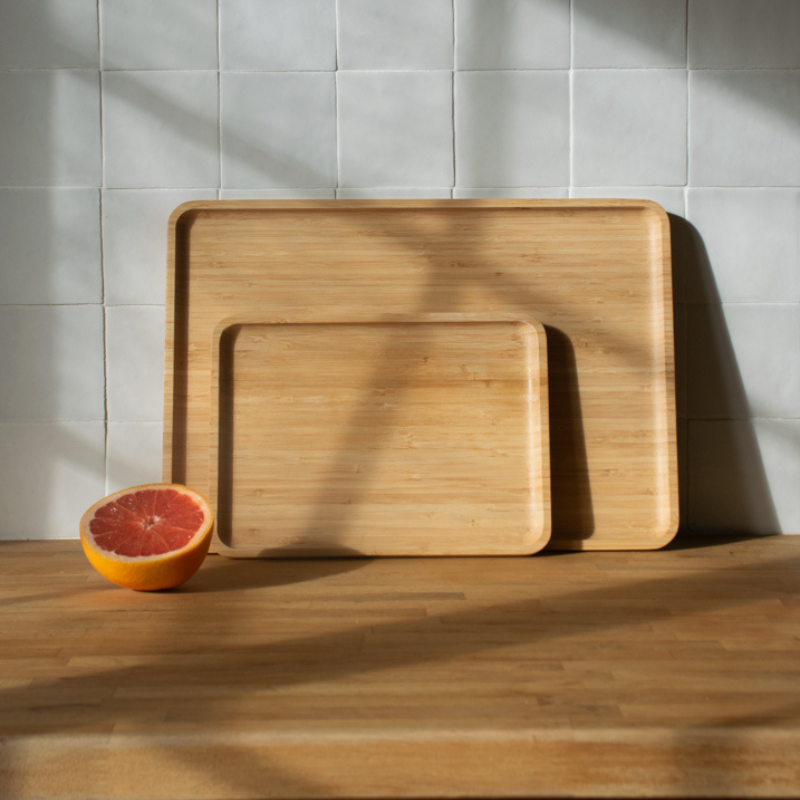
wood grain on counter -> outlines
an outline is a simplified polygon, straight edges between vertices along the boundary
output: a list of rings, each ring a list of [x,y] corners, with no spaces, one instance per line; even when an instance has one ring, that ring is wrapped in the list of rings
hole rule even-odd
[[[547,553],[528,558],[230,560],[211,555],[195,578],[178,590],[148,594],[115,588],[94,573],[75,542],[3,543],[0,552],[0,798],[156,798],[599,796],[799,796],[800,783],[800,537],[783,536],[749,540],[681,540],[658,552]]]

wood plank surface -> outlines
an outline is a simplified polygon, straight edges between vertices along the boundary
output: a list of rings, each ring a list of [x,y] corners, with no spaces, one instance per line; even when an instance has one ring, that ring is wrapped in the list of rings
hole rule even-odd
[[[214,332],[220,322],[230,317],[265,323],[310,324],[324,318],[331,322],[360,323],[398,314],[496,313],[533,316],[546,327],[549,371],[552,526],[552,549],[609,550],[654,549],[668,543],[678,529],[677,460],[670,241],[667,214],[655,203],[631,200],[462,200],[366,201],[215,201],[188,203],[175,210],[169,227],[165,370],[164,481],[183,483],[206,495],[210,493],[211,382]],[[339,502],[327,538],[347,538],[358,519],[359,505]],[[357,434],[348,425],[338,433],[344,439]],[[305,513],[320,520],[325,516],[311,506]]]
[[[114,588],[93,572],[76,542],[0,543],[0,798],[179,799],[373,797],[798,797],[800,785],[800,535],[746,540],[682,538],[659,552],[546,553],[532,558],[230,560],[210,555],[197,575],[179,590],[147,594]]]

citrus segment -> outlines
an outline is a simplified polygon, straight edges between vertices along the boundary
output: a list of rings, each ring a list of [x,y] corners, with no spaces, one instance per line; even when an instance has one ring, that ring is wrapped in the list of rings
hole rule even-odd
[[[184,486],[173,484],[152,484],[119,491],[95,503],[82,517],[80,530],[83,549],[93,566],[107,579],[119,585],[139,590],[154,590],[174,587],[188,580],[199,568],[208,550],[213,526],[213,513],[205,498]]]

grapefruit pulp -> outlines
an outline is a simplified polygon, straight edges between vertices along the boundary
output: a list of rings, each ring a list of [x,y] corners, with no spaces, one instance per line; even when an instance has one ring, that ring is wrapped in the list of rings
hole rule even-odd
[[[176,484],[149,484],[118,491],[97,502],[83,514],[80,525],[80,534],[84,552],[91,563],[103,577],[120,586],[142,591],[150,591],[175,587],[190,579],[200,567],[208,551],[213,527],[213,512],[208,502],[203,496],[184,486]]]

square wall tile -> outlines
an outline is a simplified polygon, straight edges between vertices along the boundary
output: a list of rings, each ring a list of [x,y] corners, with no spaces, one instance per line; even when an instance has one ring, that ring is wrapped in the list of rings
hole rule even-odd
[[[296,189],[290,188],[280,189],[224,189],[220,191],[220,199],[225,200],[277,200],[300,199],[334,200],[336,195],[336,190],[332,188],[315,189],[311,188],[302,188]]]
[[[800,484],[800,421],[789,420],[755,419],[753,424],[778,522],[778,532],[790,534],[800,534],[800,493],[797,489]]]
[[[694,419],[744,419],[752,417],[779,418],[800,418],[800,304],[780,305],[688,305],[688,416]]]
[[[339,68],[349,70],[449,70],[453,68],[453,23],[452,0],[351,0],[338,0]]]
[[[800,29],[800,3],[794,0],[693,0],[689,5],[689,64],[690,68],[735,69],[758,68],[800,68],[800,47],[797,42]]]
[[[100,101],[99,72],[91,70],[1,71],[0,74],[0,178],[0,186],[12,187],[63,186],[99,186],[101,182],[100,141]]]
[[[460,70],[500,70],[567,69],[570,65],[570,0],[455,0],[456,68]]]
[[[684,189],[676,187],[643,186],[639,187],[601,186],[603,187],[575,187],[570,190],[570,198],[594,198],[603,199],[610,198],[648,200],[658,203],[670,214],[681,217],[685,217],[685,208]]]
[[[576,72],[573,78],[573,168],[574,184],[581,186],[683,186],[686,182],[686,74],[681,70],[595,70]]]
[[[100,305],[0,306],[0,373],[7,377],[0,385],[0,422],[69,420],[74,421],[104,420],[104,389],[103,313]]]
[[[221,68],[225,70],[286,71],[330,71],[336,69],[336,0],[220,0],[220,50]]]
[[[339,183],[341,187],[435,187],[452,186],[453,180],[452,72],[365,72],[361,73],[341,73],[338,78],[339,157],[340,161]]]
[[[104,143],[106,186],[110,188],[148,188],[215,187],[219,184],[218,76],[214,72],[113,72],[105,74],[103,82],[104,108]]]
[[[688,218],[701,238],[709,269],[700,264],[689,274],[688,295],[689,302],[701,303],[719,300],[726,303],[800,303],[800,189],[712,189],[690,189],[688,193]]]
[[[131,487],[151,483],[162,482],[163,425],[159,422],[108,422],[105,495]]]
[[[659,68],[684,67],[686,63],[686,0],[573,0],[573,68]]]
[[[452,191],[450,187],[424,187],[420,188],[406,187],[395,188],[391,187],[381,188],[343,188],[336,191],[337,199],[450,199]]]
[[[78,524],[83,513],[105,493],[105,423],[98,422],[57,422],[20,424],[0,423],[0,450],[5,456],[0,464],[0,506],[3,510],[0,526],[0,540],[78,539]]]
[[[742,70],[726,71],[705,70],[690,73],[689,86],[689,183],[694,186],[798,186],[800,182],[800,71],[764,70]]]
[[[0,189],[0,304],[102,303],[103,297],[100,245],[100,194],[98,189]]]
[[[800,482],[800,421],[760,419],[736,421],[690,421],[689,426],[689,523],[695,530],[755,534],[800,533],[800,493],[796,490]]]
[[[550,187],[538,188],[524,187],[520,188],[454,188],[453,197],[457,199],[502,199],[506,198],[533,199],[567,199],[570,191],[565,187]]]
[[[332,73],[223,73],[221,88],[221,109],[222,183],[225,189],[303,187],[323,188],[336,186],[336,102],[335,81]]]
[[[194,200],[214,200],[217,196],[217,190],[111,190],[103,191],[103,251],[105,298],[107,305],[165,305],[168,220],[172,211],[183,202]]]
[[[108,421],[163,421],[165,330],[165,309],[159,306],[114,306],[106,309],[107,389]]]
[[[569,185],[569,88],[568,73],[564,71],[542,72],[485,72],[457,73],[455,79],[456,163],[456,182],[459,188],[544,187]]]
[[[2,3],[2,24],[0,28],[0,69],[99,68],[97,0],[25,0],[17,2]]]
[[[217,0],[100,0],[103,49],[103,68],[108,69],[141,70],[165,70],[169,69],[190,70],[217,69]]]

